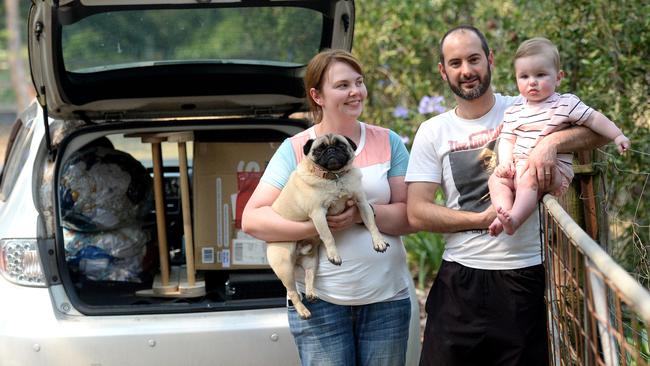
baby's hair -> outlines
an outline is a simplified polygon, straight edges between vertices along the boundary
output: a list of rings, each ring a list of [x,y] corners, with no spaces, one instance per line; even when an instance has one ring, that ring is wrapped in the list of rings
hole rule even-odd
[[[542,37],[535,37],[522,42],[518,48],[514,57],[513,62],[520,58],[536,55],[542,55],[551,58],[557,71],[560,71],[560,58],[558,48],[549,40]]]

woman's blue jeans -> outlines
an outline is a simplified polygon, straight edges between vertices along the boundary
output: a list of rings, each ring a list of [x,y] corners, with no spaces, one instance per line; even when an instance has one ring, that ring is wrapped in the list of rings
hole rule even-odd
[[[380,366],[395,366],[404,365],[406,355],[411,308],[409,299],[355,306],[337,305],[321,300],[311,303],[305,300],[304,305],[310,310],[312,317],[306,320],[301,319],[293,307],[289,305],[288,312],[290,328],[297,345],[302,365],[335,366],[357,365]]]

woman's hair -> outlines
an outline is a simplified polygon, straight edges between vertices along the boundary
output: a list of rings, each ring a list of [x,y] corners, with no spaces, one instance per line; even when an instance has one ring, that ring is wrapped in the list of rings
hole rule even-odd
[[[323,117],[322,108],[312,98],[309,91],[313,88],[320,92],[321,90],[325,75],[330,65],[336,62],[343,62],[351,66],[357,72],[363,76],[362,68],[358,60],[350,53],[344,50],[336,49],[329,49],[320,52],[311,59],[306,68],[304,79],[304,86],[307,98],[312,115],[314,124],[320,123]]]
[[[549,40],[542,37],[537,37],[526,40],[521,43],[516,52],[514,57],[513,62],[520,58],[537,55],[542,55],[551,59],[555,67],[556,71],[560,71],[560,58],[558,48]]]

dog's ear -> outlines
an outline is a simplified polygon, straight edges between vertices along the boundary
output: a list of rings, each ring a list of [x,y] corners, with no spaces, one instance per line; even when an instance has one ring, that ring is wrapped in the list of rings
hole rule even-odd
[[[357,146],[352,139],[346,136],[344,136],[350,145],[353,151],[356,151],[357,147]]]
[[[303,152],[306,157],[308,155],[312,145],[314,141],[314,139],[309,139],[305,144],[303,147]]]

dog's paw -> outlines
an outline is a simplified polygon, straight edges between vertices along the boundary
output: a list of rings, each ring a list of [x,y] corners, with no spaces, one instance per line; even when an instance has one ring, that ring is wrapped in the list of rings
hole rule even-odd
[[[304,320],[311,318],[311,314],[309,310],[305,309],[301,310],[296,309],[300,318]]]
[[[311,317],[311,313],[304,305],[300,300],[296,300],[298,301],[293,301],[293,306],[298,315],[301,319],[308,319]]]
[[[328,259],[332,264],[339,266],[341,265],[342,261],[340,257],[341,256],[335,255],[337,256],[329,256]]]
[[[378,244],[374,244],[373,246],[376,251],[381,253],[385,252],[390,245],[386,242],[379,242]]]
[[[305,296],[308,301],[313,303],[314,302],[318,300],[318,298],[316,294],[314,293],[307,293]]]

